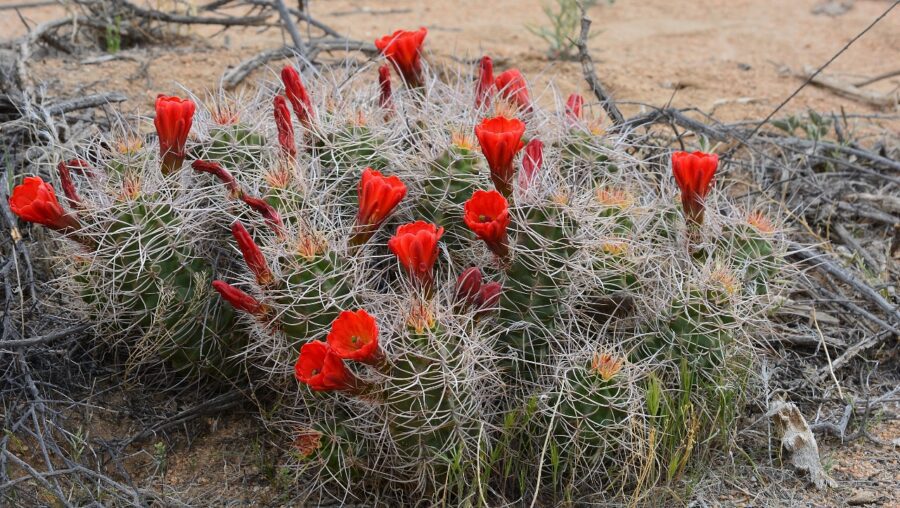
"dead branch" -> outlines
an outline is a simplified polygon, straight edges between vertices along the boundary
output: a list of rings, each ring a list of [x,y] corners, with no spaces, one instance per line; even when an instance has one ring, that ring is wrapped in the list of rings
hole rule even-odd
[[[291,18],[289,10],[285,4],[284,0],[273,0],[274,5],[279,13],[282,23],[288,32],[294,44],[294,48],[299,54],[303,55],[306,53],[305,46],[295,23]]]
[[[136,16],[163,22],[185,24],[200,24],[230,26],[256,26],[265,25],[269,17],[268,14],[254,16],[236,17],[226,17],[218,18],[193,16],[169,13],[156,10],[146,9],[135,5],[125,0],[115,0],[116,3],[129,11]]]
[[[615,126],[622,125],[625,121],[624,117],[616,105],[612,98],[605,89],[597,76],[592,58],[587,47],[591,21],[586,15],[585,7],[581,5],[582,13],[580,36],[576,44],[579,51],[579,59],[581,63],[584,77],[596,97]]]
[[[825,88],[842,96],[877,107],[882,108],[889,107],[895,105],[900,101],[900,97],[897,93],[889,94],[881,94],[871,91],[862,89],[853,84],[845,82],[837,78],[822,74],[815,76],[813,69],[805,69],[803,73],[796,74],[800,79],[807,79],[813,84],[820,87]]]
[[[223,77],[223,86],[227,89],[233,89],[246,79],[252,72],[272,61],[289,58],[297,54],[293,47],[285,46],[280,48],[264,51],[242,62],[225,73]],[[314,60],[320,52],[335,51],[357,51],[367,54],[374,54],[376,50],[373,44],[346,39],[329,39],[311,40],[307,47],[308,53],[304,55],[307,60]]]
[[[878,273],[880,270],[879,263],[866,251],[846,228],[841,224],[833,224],[832,229],[842,242],[860,256],[874,273]]]
[[[889,302],[869,285],[861,281],[851,274],[825,254],[817,252],[811,247],[806,247],[795,243],[790,243],[791,257],[804,262],[821,271],[826,273],[851,286],[869,301],[881,309],[893,320],[900,324],[900,310]]]
[[[876,346],[891,336],[900,336],[900,331],[893,327],[875,334],[851,346],[841,355],[833,360],[831,368],[837,370],[846,364],[861,353]],[[830,374],[827,368],[822,368],[816,374],[817,380],[821,381]]]
[[[867,86],[876,82],[898,76],[900,76],[900,69],[884,73],[871,78],[860,81],[853,84],[853,86],[859,88]]]
[[[10,340],[6,340],[0,341],[0,348],[6,348],[27,347],[44,344],[68,337],[68,336],[82,332],[90,327],[86,324],[81,324],[75,326],[43,335],[26,339]]]
[[[59,102],[48,106],[44,108],[45,112],[50,115],[66,113],[77,110],[103,106],[112,103],[122,102],[127,100],[127,96],[118,92],[95,94]]]

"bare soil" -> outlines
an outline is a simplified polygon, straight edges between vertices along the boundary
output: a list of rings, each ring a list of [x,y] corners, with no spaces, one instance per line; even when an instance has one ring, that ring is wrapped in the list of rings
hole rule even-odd
[[[695,107],[726,121],[762,118],[803,82],[794,75],[808,66],[818,67],[889,7],[891,0],[855,0],[847,11],[835,16],[815,12],[838,1],[806,0],[621,0],[609,6],[603,1],[590,9],[595,36],[590,43],[599,75],[618,101],[635,103],[624,107],[626,113],[638,111],[640,103],[658,106]],[[528,76],[535,92],[551,81],[564,94],[575,91],[588,94],[578,63],[548,60],[546,43],[525,29],[548,24],[540,0],[460,0],[449,2],[414,0],[331,0],[309,2],[310,14],[348,37],[369,41],[396,28],[429,27],[427,46],[433,56],[472,60],[489,53],[502,67],[518,67]],[[196,26],[179,32],[197,37],[177,46],[122,53],[127,58],[88,66],[66,58],[48,58],[32,71],[54,88],[127,92],[131,98],[131,107],[146,107],[158,93],[175,93],[180,85],[193,89],[214,88],[224,71],[262,50],[280,46],[285,42],[279,29],[233,28],[223,32],[217,27]],[[893,70],[900,61],[900,9],[888,15],[828,68],[828,73],[851,83]],[[863,114],[885,111],[809,86],[784,110],[789,113],[810,109]],[[55,6],[24,10],[21,15],[33,24],[65,16],[64,7]],[[0,35],[13,38],[27,32],[23,24],[10,10],[0,17]],[[900,76],[865,87],[880,93],[890,93],[900,87]],[[151,0],[151,6],[189,13],[190,7],[174,0]],[[259,73],[253,78],[274,78],[272,71]],[[0,0],[0,5],[14,3],[20,0]]]

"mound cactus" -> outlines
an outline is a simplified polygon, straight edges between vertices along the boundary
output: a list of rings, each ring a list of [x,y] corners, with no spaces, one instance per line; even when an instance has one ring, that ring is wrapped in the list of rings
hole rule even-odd
[[[588,499],[633,488],[659,467],[683,468],[686,450],[675,445],[657,454],[634,454],[661,428],[674,437],[715,425],[717,388],[741,376],[780,287],[774,274],[787,269],[781,236],[764,216],[739,211],[711,182],[719,163],[715,154],[673,154],[670,168],[626,153],[626,140],[588,128],[584,100],[573,94],[561,111],[547,110],[529,96],[523,74],[512,69],[494,77],[490,57],[481,60],[476,85],[440,82],[421,61],[425,29],[389,34],[375,44],[406,86],[392,91],[386,64],[341,76],[302,76],[290,66],[282,72],[284,89],[243,105],[240,123],[245,132],[224,144],[214,114],[193,116],[193,102],[160,97],[157,116],[159,142],[117,154],[90,150],[97,173],[60,171],[66,204],[38,177],[30,177],[13,192],[11,208],[23,219],[57,230],[64,250],[62,287],[83,297],[89,315],[127,345],[134,361],[155,357],[176,366],[198,370],[216,369],[238,380],[230,365],[279,396],[267,411],[291,448],[286,466],[297,475],[297,488],[309,503],[331,500],[513,504],[532,499]],[[236,147],[252,139],[253,150]]]

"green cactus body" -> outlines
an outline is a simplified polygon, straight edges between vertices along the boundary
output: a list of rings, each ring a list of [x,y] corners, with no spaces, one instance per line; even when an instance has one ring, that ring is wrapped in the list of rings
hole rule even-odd
[[[125,331],[142,335],[144,341],[155,341],[154,348],[162,358],[178,370],[218,371],[226,375],[238,367],[229,358],[241,347],[245,339],[242,333],[234,331],[234,316],[230,307],[222,304],[217,296],[211,294],[212,269],[205,260],[195,257],[183,241],[172,236],[172,231],[177,231],[179,218],[168,204],[155,203],[152,196],[116,204],[115,218],[108,230],[99,238],[98,255],[105,256],[109,252],[109,259],[85,265],[86,271],[78,280],[83,281],[83,300],[91,306],[113,306],[117,310],[115,326]],[[113,278],[107,270],[117,275]]]
[[[570,132],[569,137],[563,141],[560,152],[562,160],[562,169],[571,171],[575,168],[587,166],[591,175],[594,180],[603,180],[611,174],[616,174],[620,170],[615,164],[610,162],[609,157],[601,150],[605,146],[601,143],[601,138],[589,132],[579,130]]]
[[[321,417],[307,430],[295,437],[293,454],[302,468],[316,471],[321,482],[326,483],[335,482],[340,485],[358,481],[363,478],[365,461],[364,450],[359,446],[364,442],[345,424],[348,415],[338,407],[333,418],[328,418],[330,426]]]
[[[691,364],[697,366],[701,371],[712,372],[724,364],[726,351],[732,340],[732,335],[729,328],[734,322],[734,317],[721,304],[723,295],[708,294],[702,296],[699,290],[693,290],[686,301],[675,302],[671,308],[668,329],[671,342],[676,348],[673,352],[683,358],[687,358]]]
[[[447,235],[444,237],[450,251],[455,252],[463,246],[469,244],[472,234],[466,227],[463,218],[463,205],[472,195],[475,190],[486,187],[489,183],[480,174],[477,154],[468,148],[453,145],[430,165],[429,173],[422,185],[422,193],[419,203],[419,210],[425,219],[445,228]]]
[[[376,170],[384,170],[389,166],[382,147],[384,141],[366,125],[350,124],[339,130],[321,134],[316,139],[311,153],[324,170],[323,181],[326,187],[321,190],[333,195],[343,214],[354,214],[357,208],[357,187],[362,170],[368,166]]]
[[[266,140],[263,135],[254,131],[250,127],[240,124],[224,126],[219,126],[210,130],[211,140],[206,152],[206,159],[221,163],[225,167],[231,170],[241,170],[253,165],[262,163]]]
[[[297,345],[327,329],[340,311],[350,305],[350,290],[342,260],[336,254],[328,252],[308,258],[297,254],[291,259],[287,260],[285,281],[286,289],[277,297],[278,305],[285,310],[280,317],[282,330],[290,337],[298,340]]]
[[[752,293],[761,295],[767,292],[767,282],[777,275],[778,269],[778,259],[776,258],[774,246],[770,235],[749,224],[739,224],[729,228],[722,239],[728,244],[720,244],[717,248],[728,251],[726,255],[733,261],[732,266],[736,269],[745,269],[744,283],[748,285],[748,290]]]
[[[586,302],[589,315],[602,323],[613,317],[620,317],[632,309],[632,294],[638,290],[637,266],[632,256],[630,240],[634,237],[634,220],[630,212],[631,196],[625,192],[602,189],[596,192],[603,206],[597,215],[597,230],[607,231],[603,240],[592,254],[592,263],[593,281],[587,289]]]
[[[561,206],[550,203],[542,206],[526,206],[521,212],[523,225],[517,231],[513,257],[506,271],[506,277],[500,303],[500,319],[509,325],[509,330],[501,342],[520,359],[512,369],[533,380],[536,366],[544,363],[548,345],[549,335],[553,333],[560,310],[559,306],[566,294],[566,268],[576,249],[571,239],[574,235],[574,224]]]
[[[565,383],[558,395],[555,419],[554,435],[562,452],[575,455],[583,459],[596,458],[599,452],[608,446],[620,430],[619,426],[626,416],[624,405],[627,396],[614,375],[598,373],[598,366],[583,365],[574,367],[566,372]]]
[[[364,125],[349,124],[340,129],[322,134],[317,138],[313,147],[313,154],[323,166],[341,173],[353,168],[360,169],[368,167],[379,170],[386,168],[388,163],[383,154],[382,146],[384,141],[368,127]]]
[[[445,476],[451,467],[451,456],[466,448],[466,441],[474,439],[478,431],[477,426],[466,410],[470,405],[468,380],[458,379],[460,358],[465,353],[458,338],[437,324],[421,331],[409,330],[395,340],[397,355],[392,355],[389,379],[385,387],[389,426],[394,442],[411,466],[420,473],[440,478]]]

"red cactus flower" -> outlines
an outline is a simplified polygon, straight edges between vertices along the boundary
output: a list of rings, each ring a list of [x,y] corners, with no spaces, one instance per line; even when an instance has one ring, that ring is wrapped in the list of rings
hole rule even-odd
[[[492,252],[501,257],[505,257],[508,253],[507,229],[510,223],[510,219],[507,200],[501,194],[495,190],[488,191],[476,190],[471,197],[464,205],[464,222],[476,235],[484,241]]]
[[[263,254],[248,231],[240,221],[235,221],[231,227],[231,231],[241,251],[246,264],[251,271],[255,275],[257,282],[260,286],[265,286],[270,284],[274,281],[274,277]]]
[[[274,207],[263,199],[258,198],[244,194],[240,197],[245,203],[260,214],[269,226],[280,238],[284,238],[284,224],[282,219]]]
[[[160,155],[162,159],[162,170],[165,175],[180,169],[185,157],[185,147],[187,138],[192,125],[193,116],[195,111],[195,105],[191,100],[170,96],[158,95],[155,106],[156,112],[154,123],[159,140],[160,148]]]
[[[718,167],[718,155],[696,151],[692,153],[679,151],[672,154],[671,160],[673,174],[681,192],[681,199],[685,216],[687,220],[697,225],[702,224],[705,206],[705,199],[711,187],[711,183]]]
[[[519,184],[522,190],[526,190],[533,180],[535,175],[542,165],[543,157],[543,144],[539,139],[534,138],[525,146],[522,162],[523,171],[519,179]]]
[[[365,168],[358,186],[358,194],[359,210],[356,221],[357,231],[352,241],[354,245],[362,244],[368,240],[387,218],[406,194],[407,188],[399,178],[395,176],[386,177],[371,168]]]
[[[71,206],[76,208],[81,206],[81,199],[78,194],[71,176],[70,167],[82,168],[82,162],[86,167],[88,162],[78,159],[74,159],[67,162],[60,162],[57,167],[62,188],[69,204]]]
[[[484,56],[481,61],[479,74],[475,92],[475,107],[480,108],[489,106],[495,90],[494,85],[493,66],[492,59],[488,56]]]
[[[422,47],[428,30],[423,27],[416,31],[410,31],[398,30],[391,34],[380,38],[375,41],[375,46],[391,63],[408,87],[418,87],[422,85],[423,81],[421,58]]]
[[[582,118],[582,114],[584,99],[580,94],[574,93],[569,96],[566,105],[566,117],[570,124],[575,124]]]
[[[483,120],[481,124],[475,127],[475,133],[491,171],[491,177],[497,189],[507,197],[511,192],[511,182],[514,171],[513,160],[516,154],[525,145],[521,138],[525,130],[525,125],[521,120],[502,117],[497,117]]]
[[[291,116],[285,98],[279,95],[274,98],[274,116],[278,134],[278,140],[284,155],[292,159],[296,157],[297,150],[295,142],[293,125],[291,121]]]
[[[196,160],[192,162],[191,167],[198,172],[211,174],[220,180],[226,187],[233,198],[239,198],[244,192],[231,173],[217,162],[201,160]]]
[[[525,125],[521,120],[502,117],[497,117],[483,120],[481,124],[475,127],[475,133],[491,171],[491,178],[496,188],[506,196],[510,195],[512,188],[512,177],[515,171],[513,164],[514,157],[525,144],[521,139],[525,129]]]
[[[285,89],[285,93],[292,106],[293,111],[302,125],[309,128],[314,117],[314,111],[309,94],[303,84],[299,74],[292,66],[288,65],[281,70],[281,76]]]
[[[531,103],[526,82],[524,77],[518,69],[510,69],[497,75],[494,82],[500,96],[521,110],[526,112],[531,111]]]
[[[379,104],[380,107],[386,109],[392,109],[393,107],[390,69],[388,65],[384,65],[379,68],[379,75],[378,79],[380,91]]]
[[[307,385],[314,391],[332,391],[337,390],[356,391],[360,386],[360,382],[348,369],[341,358],[337,355],[329,345],[317,340],[306,343],[302,346],[298,359],[295,365],[295,377],[301,382]]]
[[[502,291],[502,285],[498,282],[489,282],[482,286],[476,298],[475,303],[476,307],[481,311],[486,311],[494,309],[498,306]]]
[[[26,221],[43,225],[52,229],[63,231],[69,231],[79,227],[78,221],[73,217],[64,211],[59,202],[52,186],[46,183],[39,177],[26,177],[22,184],[15,187],[8,201],[11,211],[20,218]]]
[[[461,273],[457,280],[455,290],[455,302],[466,306],[473,305],[476,301],[477,296],[482,286],[483,277],[481,271],[476,267],[469,267]]]
[[[213,288],[221,295],[221,297],[237,310],[258,316],[263,316],[266,312],[266,307],[253,297],[245,292],[221,280],[214,280],[212,283]]]
[[[379,346],[378,339],[378,329],[375,319],[364,310],[360,309],[356,311],[342,311],[332,324],[331,329],[327,337],[327,342],[337,356],[346,360],[353,360],[372,365],[378,365],[384,362],[385,357]]]
[[[395,234],[388,242],[389,249],[397,256],[400,263],[413,279],[429,289],[433,280],[432,269],[438,255],[438,242],[444,232],[444,228],[422,221],[411,223],[399,226]]]

